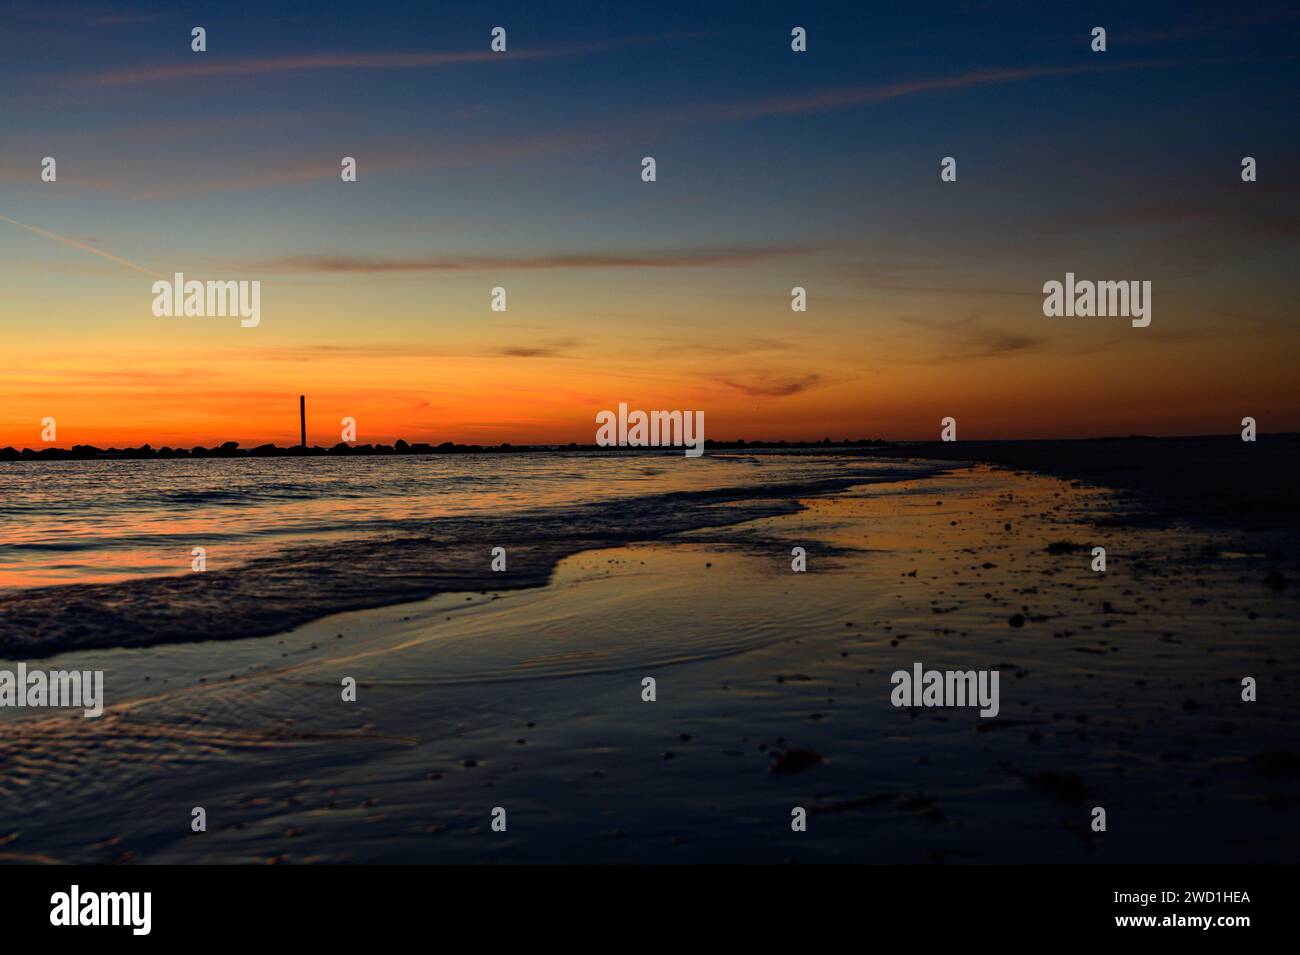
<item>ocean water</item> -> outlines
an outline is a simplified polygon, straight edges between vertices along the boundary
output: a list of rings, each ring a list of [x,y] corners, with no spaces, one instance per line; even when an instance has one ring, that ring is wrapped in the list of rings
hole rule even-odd
[[[419,531],[438,519],[515,515],[538,509],[642,498],[669,492],[798,483],[848,474],[897,471],[897,462],[872,462],[860,456],[813,453],[718,453],[691,460],[680,454],[561,452],[546,453],[140,461],[21,462],[0,464],[0,592],[62,584],[97,583],[189,573],[193,547],[205,547],[210,568],[229,567],[299,545]]]
[[[940,467],[841,454],[728,454],[689,459],[679,454],[561,452],[511,455],[32,464],[0,468],[0,656],[39,657],[70,650],[235,639],[276,634],[330,614],[425,599],[438,593],[520,589],[544,585],[563,558],[582,551],[730,525],[796,511],[802,496],[933,473]],[[497,546],[507,551],[508,573],[492,568],[492,552]],[[204,572],[194,573],[192,553],[204,547]]]

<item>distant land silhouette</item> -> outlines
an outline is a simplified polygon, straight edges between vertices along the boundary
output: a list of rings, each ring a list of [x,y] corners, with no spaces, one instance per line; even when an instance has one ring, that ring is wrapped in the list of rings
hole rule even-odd
[[[568,451],[633,451],[682,454],[681,447],[613,448],[590,444],[515,445],[504,443],[498,445],[409,443],[399,438],[394,444],[349,444],[341,442],[330,447],[294,445],[281,447],[270,443],[243,449],[239,442],[231,441],[212,447],[195,446],[191,448],[153,447],[148,443],[135,447],[105,449],[90,445],[74,445],[70,448],[24,448],[20,451],[11,446],[0,449],[0,461],[39,460],[84,460],[273,457],[300,456],[413,455],[480,453],[522,453]],[[848,439],[836,441],[827,438],[820,441],[747,441],[743,439],[724,441],[705,439],[705,449],[723,450],[746,449],[816,449],[890,447],[894,443],[878,439]]]

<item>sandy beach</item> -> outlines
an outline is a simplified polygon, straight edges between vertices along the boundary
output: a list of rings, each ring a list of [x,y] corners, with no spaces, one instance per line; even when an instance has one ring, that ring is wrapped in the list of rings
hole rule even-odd
[[[332,615],[269,637],[56,653],[44,666],[105,669],[110,701],[102,718],[3,712],[0,858],[52,862],[1073,862],[1290,862],[1300,835],[1300,774],[1292,715],[1299,676],[1294,537],[1284,530],[1237,531],[1131,520],[1132,502],[1110,489],[976,464],[917,478],[809,493],[786,512],[564,555],[541,586],[447,592],[419,601]],[[890,674],[918,663],[937,668],[995,668],[1001,673],[1001,713],[891,706]],[[1089,831],[1091,807],[1106,807],[1108,832]],[[191,808],[206,808],[208,832],[190,832]],[[791,808],[808,809],[807,832],[791,832]],[[1106,547],[1107,573],[1090,570],[1090,549]],[[1241,679],[1257,679],[1258,701],[1242,702]],[[807,549],[807,572],[791,571],[793,547]],[[341,701],[343,678],[357,680],[357,702]],[[507,810],[507,832],[490,829],[493,808]],[[657,700],[642,701],[643,678],[656,680]]]

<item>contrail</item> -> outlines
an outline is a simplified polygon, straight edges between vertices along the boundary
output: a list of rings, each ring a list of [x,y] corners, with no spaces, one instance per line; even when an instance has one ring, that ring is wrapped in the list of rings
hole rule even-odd
[[[0,213],[0,220],[71,247],[79,249],[153,277],[163,279],[168,277],[125,259],[70,238],[49,231],[44,229],[23,223],[4,215]]]

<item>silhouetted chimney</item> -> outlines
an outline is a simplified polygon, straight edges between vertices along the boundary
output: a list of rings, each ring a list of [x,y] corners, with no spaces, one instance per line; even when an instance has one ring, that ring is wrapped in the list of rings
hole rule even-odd
[[[300,394],[300,425],[301,445],[305,450],[306,446],[305,410],[305,396]]]

